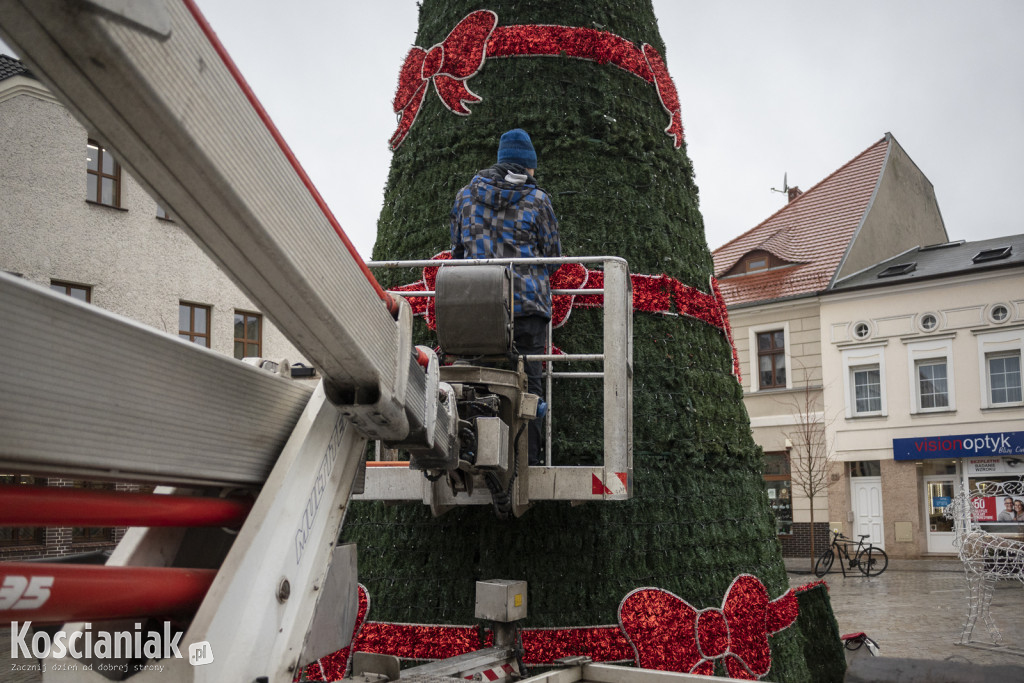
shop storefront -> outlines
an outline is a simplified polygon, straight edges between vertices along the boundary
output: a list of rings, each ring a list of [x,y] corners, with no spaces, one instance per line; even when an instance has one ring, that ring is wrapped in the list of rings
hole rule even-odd
[[[922,465],[923,512],[928,553],[954,553],[952,523],[943,516],[944,509],[964,487],[971,491],[985,482],[1001,482],[1020,479],[1024,474],[1024,432],[999,432],[995,433],[940,436],[893,439],[894,460],[918,462]],[[1001,534],[1016,534],[1024,532],[1024,496],[990,496],[976,499],[978,519],[985,530]]]

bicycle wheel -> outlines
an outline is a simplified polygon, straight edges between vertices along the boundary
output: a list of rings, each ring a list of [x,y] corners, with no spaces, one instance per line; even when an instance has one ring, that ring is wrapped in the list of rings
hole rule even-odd
[[[817,577],[822,577],[830,571],[834,561],[834,554],[832,546],[829,546],[820,554],[815,563],[814,572]]]
[[[882,549],[869,546],[858,553],[856,560],[861,571],[867,576],[876,576],[884,572],[887,567],[888,561],[887,555]]]

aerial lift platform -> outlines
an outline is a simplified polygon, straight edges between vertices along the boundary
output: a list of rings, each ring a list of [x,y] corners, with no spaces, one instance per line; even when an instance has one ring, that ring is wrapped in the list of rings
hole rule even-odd
[[[579,360],[598,361],[603,369],[581,378],[604,384],[605,446],[602,460],[588,467],[527,466],[523,444],[514,438],[537,411],[519,366],[504,371],[465,360],[443,368],[434,349],[413,346],[411,306],[378,285],[192,0],[0,0],[0,33],[96,139],[100,140],[316,367],[322,379],[314,384],[269,373],[0,272],[0,352],[7,366],[0,403],[0,467],[23,473],[157,484],[154,495],[7,488],[0,495],[0,524],[131,527],[103,567],[5,562],[0,590],[0,619],[101,635],[147,628],[147,618],[171,619],[179,630],[182,655],[158,659],[162,669],[133,672],[131,681],[292,681],[305,665],[350,643],[356,608],[356,549],[336,542],[354,487],[360,499],[417,500],[441,514],[457,504],[493,505],[499,514],[522,515],[537,500],[616,501],[632,496],[632,309],[628,270],[622,259],[603,257],[604,289],[585,292],[605,298],[604,348]],[[366,668],[363,678],[463,677],[516,659],[507,640],[469,662],[448,660],[388,675],[389,664]],[[700,678],[575,661],[533,680],[649,682]],[[44,681],[104,681],[110,676],[85,659],[62,658],[46,655]],[[444,267],[451,274],[474,265],[490,268],[489,291],[505,307],[509,263],[458,262]],[[365,466],[367,442],[373,440],[407,455],[408,466]],[[436,295],[438,310],[458,311],[465,302]],[[548,353],[548,382],[573,376],[551,370],[557,354]]]

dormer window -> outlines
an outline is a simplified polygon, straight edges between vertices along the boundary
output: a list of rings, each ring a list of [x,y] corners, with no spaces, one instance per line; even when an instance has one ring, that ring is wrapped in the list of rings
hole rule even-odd
[[[726,273],[721,277],[729,277],[750,274],[762,273],[768,270],[792,264],[764,250],[755,250],[748,253],[743,257]]]
[[[768,262],[767,258],[761,257],[757,257],[755,258],[751,258],[746,261],[746,272],[753,272],[768,269]]]

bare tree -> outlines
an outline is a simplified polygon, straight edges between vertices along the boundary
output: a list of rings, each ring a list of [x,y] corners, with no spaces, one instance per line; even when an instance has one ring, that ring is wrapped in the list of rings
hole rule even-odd
[[[790,395],[789,403],[794,418],[793,427],[786,435],[791,445],[789,450],[791,485],[803,494],[810,502],[810,557],[812,568],[816,556],[815,545],[815,500],[827,492],[832,483],[831,472],[834,455],[832,446],[827,439],[827,428],[828,420],[825,413],[823,387],[812,383],[812,377],[806,373],[802,391]]]

